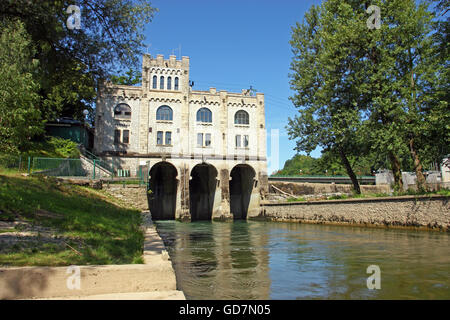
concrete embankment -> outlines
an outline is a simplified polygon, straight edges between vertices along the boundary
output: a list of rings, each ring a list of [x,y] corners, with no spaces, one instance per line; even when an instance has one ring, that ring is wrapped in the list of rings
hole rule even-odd
[[[314,195],[327,194],[340,193],[351,194],[354,187],[350,184],[308,183],[272,181],[271,181],[269,183],[269,187],[270,189],[273,185],[276,189],[271,191],[276,193],[277,188],[289,194],[297,196],[306,195]],[[389,185],[360,185],[361,191],[363,194],[372,193],[390,193],[391,191]]]
[[[0,299],[142,299],[185,299],[183,292],[176,290],[176,277],[162,240],[157,233],[148,213],[143,213],[144,217],[143,229],[145,233],[144,252],[143,256],[145,264],[80,266],[78,268],[59,267],[0,267]],[[79,270],[79,283],[76,275]]]
[[[294,202],[262,202],[262,218],[272,221],[281,221],[320,224],[340,224],[368,226],[406,227],[450,232],[450,196],[433,196],[412,196],[373,198]]]

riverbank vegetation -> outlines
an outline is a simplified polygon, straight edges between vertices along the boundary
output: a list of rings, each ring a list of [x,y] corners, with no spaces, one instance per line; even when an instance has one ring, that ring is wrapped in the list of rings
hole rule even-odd
[[[290,99],[299,112],[297,116],[290,119],[287,128],[290,138],[296,141],[296,150],[308,154],[319,147],[323,150],[322,156],[325,160],[319,167],[323,173],[323,166],[330,168],[338,161],[352,181],[355,192],[359,194],[358,171],[383,168],[392,169],[395,182],[395,190],[402,190],[402,171],[415,171],[418,190],[426,190],[425,169],[436,169],[446,155],[450,153],[450,115],[448,103],[449,99],[449,48],[448,44],[449,20],[445,14],[449,9],[448,1],[383,0],[369,2],[333,0],[325,0],[319,6],[313,5],[305,15],[302,23],[297,23],[292,29],[291,45],[293,54],[291,66],[291,88],[295,93]],[[374,17],[367,13],[370,4],[380,7],[380,26],[374,27]]]
[[[79,120],[85,120],[84,110],[88,111],[87,121],[92,123],[95,116],[95,99],[98,87],[108,80],[118,83],[129,84],[139,82],[141,76],[132,70],[139,70],[140,57],[144,50],[144,30],[156,11],[148,1],[104,0],[81,0],[76,3],[82,11],[80,27],[75,27],[68,22],[74,22],[76,15],[66,10],[75,3],[64,1],[40,1],[14,0],[16,1],[0,1],[0,81],[0,148],[3,152],[16,154],[28,151],[32,146],[35,137],[43,134],[46,121],[67,117]]]
[[[50,177],[25,177],[15,172],[0,169],[0,265],[28,266],[35,265],[58,266],[69,265],[116,264],[143,263],[142,255],[144,235],[140,227],[142,221],[139,210],[133,209],[103,192],[84,187],[64,184]]]

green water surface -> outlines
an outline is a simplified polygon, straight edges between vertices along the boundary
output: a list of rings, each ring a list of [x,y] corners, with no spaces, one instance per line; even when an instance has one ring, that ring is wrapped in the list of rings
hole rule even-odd
[[[310,225],[293,223],[236,221],[231,223],[217,222],[200,222],[185,223],[174,221],[156,221],[157,229],[164,241],[176,272],[178,286],[185,294],[187,299],[450,299],[450,235],[446,233],[392,229],[382,229],[341,226]],[[381,289],[368,290],[367,283],[369,265],[377,265],[381,272],[380,279]]]

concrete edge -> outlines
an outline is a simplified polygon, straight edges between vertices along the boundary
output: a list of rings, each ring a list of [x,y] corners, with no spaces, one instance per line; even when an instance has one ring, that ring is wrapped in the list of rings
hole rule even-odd
[[[186,299],[183,292],[177,289],[175,272],[163,242],[151,220],[150,212],[143,212],[143,222],[141,228],[145,235],[143,252],[144,264],[104,265],[79,265],[80,287],[73,289],[68,288],[69,279],[74,275],[69,270],[70,266],[55,267],[45,266],[28,266],[24,267],[6,266],[0,266],[0,299],[24,299],[28,300],[35,299],[55,299],[122,300],[161,299],[182,300]]]

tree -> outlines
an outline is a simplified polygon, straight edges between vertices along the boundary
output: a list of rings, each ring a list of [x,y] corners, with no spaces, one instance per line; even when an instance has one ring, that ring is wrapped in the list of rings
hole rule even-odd
[[[338,156],[352,182],[355,193],[360,193],[359,183],[348,158],[349,155],[360,156],[363,142],[361,138],[362,122],[361,107],[366,101],[360,90],[364,77],[361,66],[364,62],[361,58],[364,53],[364,48],[359,37],[364,31],[365,25],[364,12],[359,10],[360,6],[357,1],[348,1],[328,0],[319,7],[313,5],[305,16],[303,24],[298,23],[292,32],[291,46],[294,56],[291,66],[291,88],[297,93],[290,99],[299,110],[299,115],[293,119],[289,119],[288,132],[291,139],[297,139],[297,150],[309,153],[318,146],[322,147],[325,152],[330,152]]]
[[[115,75],[111,76],[111,81],[113,84],[120,85],[127,85],[131,86],[142,83],[142,74],[140,71],[136,71],[132,69],[129,69],[125,74],[118,76]]]
[[[425,187],[425,180],[421,158],[421,153],[432,140],[428,139],[431,133],[441,126],[431,121],[436,115],[436,104],[430,105],[439,77],[438,66],[433,54],[432,38],[430,34],[432,27],[432,15],[425,3],[416,4],[415,0],[392,0],[390,1],[376,1],[383,13],[383,24],[379,30],[372,30],[368,35],[368,49],[366,59],[371,62],[367,67],[368,80],[367,84],[371,98],[366,110],[369,115],[369,121],[368,125],[373,149],[379,152],[386,150],[391,161],[397,188],[402,189],[402,184],[399,158],[408,152],[417,177],[417,188],[422,191]],[[444,113],[439,118],[443,121]]]
[[[31,40],[24,27],[24,24],[17,20],[3,21],[0,24],[0,96],[0,148],[2,152],[15,153],[24,150],[32,137],[43,132],[43,125],[40,112],[37,106],[39,102],[39,96],[38,94],[39,86],[34,78],[38,71],[38,61],[33,59],[34,51],[31,44]]]
[[[5,0],[0,2],[0,21],[12,18],[19,19],[23,22],[36,48],[35,58],[39,60],[41,70],[39,79],[41,100],[40,107],[43,118],[50,119],[59,116],[72,116],[79,119],[83,117],[82,110],[91,108],[95,98],[97,85],[105,79],[109,78],[123,68],[137,68],[142,51],[144,37],[143,33],[145,25],[152,20],[155,9],[151,7],[148,1],[142,0],[80,0],[76,1],[81,10],[81,29],[69,29],[66,23],[70,15],[65,10],[75,2],[70,0],[45,0],[39,1],[17,0]]]
[[[318,160],[310,156],[302,155],[294,155],[293,158],[286,161],[282,170],[281,170],[276,174],[283,175],[293,175],[291,176],[300,175],[311,175],[322,174],[316,171],[315,163]]]

